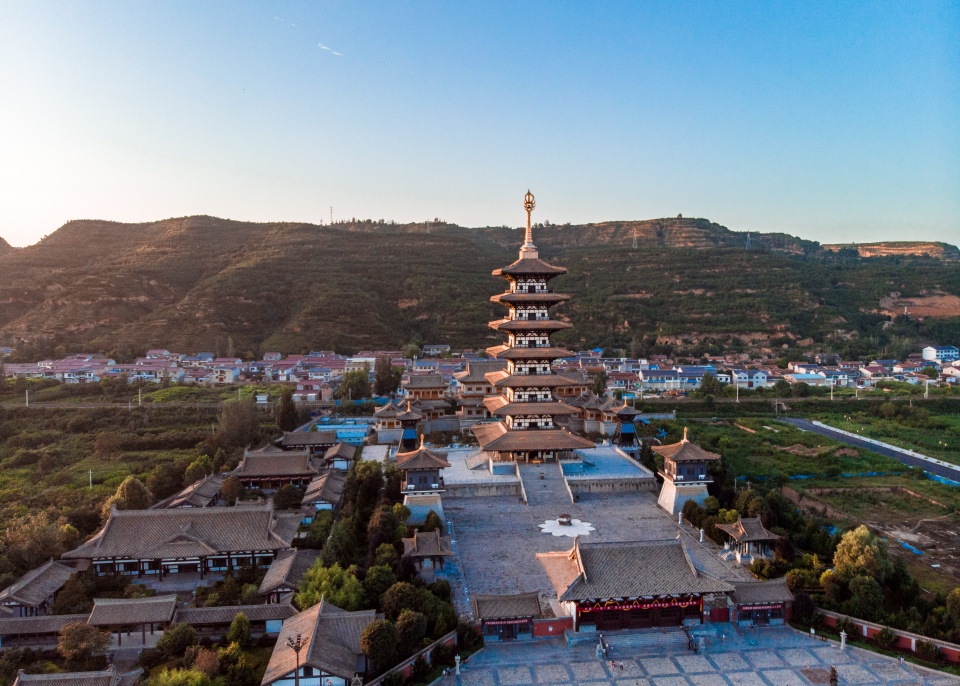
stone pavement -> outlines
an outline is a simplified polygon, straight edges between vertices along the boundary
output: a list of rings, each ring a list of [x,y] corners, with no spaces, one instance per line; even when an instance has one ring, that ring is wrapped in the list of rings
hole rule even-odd
[[[896,660],[858,649],[841,652],[835,644],[811,639],[788,628],[766,628],[747,632],[744,638],[732,635],[722,642],[716,641],[701,655],[685,651],[668,654],[612,654],[609,659],[596,660],[593,644],[568,647],[559,639],[535,642],[489,645],[465,664],[459,677],[451,676],[438,682],[444,686],[812,686],[803,670],[829,670],[830,666],[836,666],[840,684],[871,686],[883,684],[926,684],[938,686],[958,686],[960,678],[921,669],[909,664],[900,665]]]

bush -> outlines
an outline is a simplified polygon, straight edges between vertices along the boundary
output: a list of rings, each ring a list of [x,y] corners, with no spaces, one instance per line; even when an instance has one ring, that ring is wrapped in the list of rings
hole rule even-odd
[[[937,645],[926,641],[917,641],[916,646],[916,654],[922,659],[932,662],[940,662],[943,658],[943,653]]]
[[[434,648],[431,652],[431,661],[434,666],[454,666],[456,650],[454,646],[453,646],[442,644]]]
[[[167,659],[171,659],[180,657],[185,653],[186,649],[197,644],[198,642],[196,631],[192,626],[185,624],[174,624],[164,631],[163,635],[156,644],[156,649]]]
[[[898,638],[894,631],[888,627],[885,627],[876,634],[873,638],[874,642],[880,647],[886,650],[890,650],[896,646]]]

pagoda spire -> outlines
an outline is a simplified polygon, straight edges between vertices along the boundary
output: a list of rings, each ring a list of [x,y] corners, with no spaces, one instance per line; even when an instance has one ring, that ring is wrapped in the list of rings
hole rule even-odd
[[[524,243],[520,250],[520,258],[538,258],[538,251],[532,240],[532,232],[531,215],[533,210],[536,206],[534,195],[529,190],[524,197],[524,202],[523,204],[527,214],[527,222]]]

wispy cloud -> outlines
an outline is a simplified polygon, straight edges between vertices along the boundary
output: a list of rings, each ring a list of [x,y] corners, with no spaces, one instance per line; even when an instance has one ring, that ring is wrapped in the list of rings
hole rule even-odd
[[[323,50],[329,52],[335,56],[343,56],[341,53],[321,43],[318,43],[318,47]]]

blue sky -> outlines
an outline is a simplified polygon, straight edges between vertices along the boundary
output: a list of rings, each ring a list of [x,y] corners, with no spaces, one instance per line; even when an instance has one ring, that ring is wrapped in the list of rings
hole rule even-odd
[[[356,217],[410,221],[437,217],[466,226],[522,224],[521,196],[530,187],[538,197],[537,219],[558,223],[700,215],[737,230],[782,231],[819,241],[922,240],[960,241],[960,2],[336,2],[70,2],[5,0],[0,5],[0,235],[15,245],[30,244],[72,218],[144,221],[195,214],[261,221],[312,221]]]

